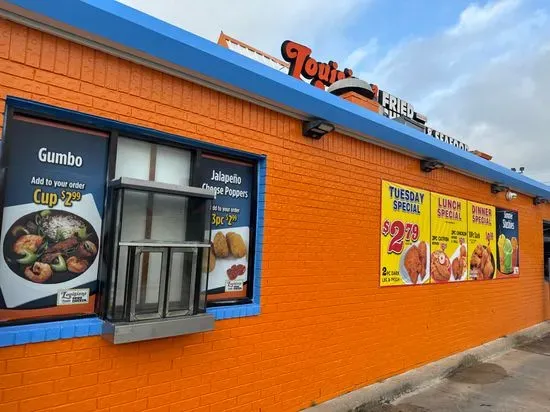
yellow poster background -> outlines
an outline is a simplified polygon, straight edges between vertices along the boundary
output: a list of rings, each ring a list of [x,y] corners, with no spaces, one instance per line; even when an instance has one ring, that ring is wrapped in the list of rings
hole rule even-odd
[[[496,211],[494,206],[468,201],[468,262],[469,270],[468,277],[472,280],[489,280],[495,278],[496,266]]]
[[[382,181],[381,230],[381,257],[380,286],[387,286],[421,284],[429,282],[429,272],[430,210],[430,192],[385,181]]]
[[[431,233],[430,248],[431,252],[430,259],[430,279],[432,283],[442,283],[467,280],[468,276],[467,253],[468,222],[467,213],[467,200],[435,193],[431,193]]]

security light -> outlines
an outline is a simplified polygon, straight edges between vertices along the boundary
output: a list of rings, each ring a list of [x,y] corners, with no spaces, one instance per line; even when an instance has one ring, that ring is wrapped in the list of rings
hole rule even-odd
[[[491,185],[491,193],[495,194],[498,193],[508,190],[508,188],[502,185],[496,183]]]
[[[420,167],[422,171],[427,172],[431,172],[431,171],[436,169],[440,169],[444,167],[444,164],[436,160],[432,159],[424,159],[420,161]]]
[[[333,131],[335,127],[331,124],[323,120],[319,119],[315,119],[308,121],[304,121],[302,124],[302,130],[303,136],[308,137],[315,139],[321,139],[324,135]]]

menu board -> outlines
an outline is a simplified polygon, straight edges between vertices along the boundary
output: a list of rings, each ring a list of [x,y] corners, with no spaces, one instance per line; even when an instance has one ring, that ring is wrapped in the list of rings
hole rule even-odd
[[[441,283],[467,280],[467,245],[468,228],[467,211],[467,201],[462,199],[435,193],[431,193],[431,233],[430,278],[432,283]]]
[[[382,181],[381,243],[381,263],[380,286],[409,285],[423,284],[429,282],[430,226],[430,194],[426,191],[385,181]]]
[[[502,278],[519,276],[520,271],[519,256],[519,236],[518,211],[496,208],[497,259],[497,277]]]
[[[255,165],[247,163],[211,155],[201,155],[198,167],[198,176],[196,176],[196,184],[205,189],[211,189],[217,194],[212,206],[211,225],[211,247],[207,264],[208,278],[208,301],[242,298],[246,297],[249,277],[250,253],[252,214],[252,199],[255,171]]]
[[[97,284],[99,241],[101,233],[108,147],[108,135],[104,133],[21,116],[16,116],[8,121],[6,136],[8,157],[4,191],[4,204],[0,244],[0,320],[4,321],[41,316],[93,313],[94,300]]]
[[[485,280],[494,279],[496,270],[495,250],[496,242],[496,222],[495,207],[474,202],[468,201],[468,245],[469,267],[469,279],[474,280]]]

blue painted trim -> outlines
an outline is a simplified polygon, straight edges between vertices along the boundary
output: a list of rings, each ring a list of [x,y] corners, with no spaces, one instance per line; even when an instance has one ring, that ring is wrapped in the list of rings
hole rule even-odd
[[[4,347],[23,344],[50,341],[80,337],[95,336],[101,335],[102,331],[102,321],[98,318],[87,318],[50,322],[38,323],[26,325],[10,326],[0,327],[0,347]]]
[[[96,129],[110,130],[115,129],[122,135],[150,138],[154,140],[172,142],[189,146],[206,151],[212,151],[255,161],[266,156],[259,155],[206,142],[160,131],[142,126],[138,126],[110,119],[42,103],[13,96],[6,96],[6,103],[7,107],[41,114],[61,121],[74,123]]]
[[[298,112],[325,119],[341,127],[362,135],[372,137],[385,144],[403,149],[420,157],[435,158],[449,166],[491,182],[499,182],[523,193],[550,198],[550,187],[546,185],[479,157],[451,146],[421,132],[374,113],[238,54],[209,41],[112,0],[56,0],[56,7],[51,7],[51,2],[38,0],[6,0],[6,7],[30,19],[79,35],[83,33],[92,40],[147,56],[151,60],[179,67],[184,71],[201,75],[221,84],[226,84],[275,104],[293,109]]]
[[[207,312],[212,314],[217,320],[232,318],[237,318],[251,316],[260,314],[261,282],[263,250],[264,226],[264,217],[266,185],[266,158],[259,160],[258,167],[257,184],[258,190],[256,206],[257,210],[256,217],[256,231],[254,265],[253,292],[252,303],[248,304],[230,306],[224,307],[208,308]]]

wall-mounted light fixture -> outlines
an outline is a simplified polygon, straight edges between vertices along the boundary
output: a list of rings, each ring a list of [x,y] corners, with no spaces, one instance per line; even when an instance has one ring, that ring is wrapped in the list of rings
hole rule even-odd
[[[505,196],[506,200],[511,201],[515,200],[517,198],[518,194],[510,190],[507,190]]]
[[[502,185],[498,184],[494,183],[496,184],[491,184],[491,193],[495,194],[498,193],[508,190],[508,188]]]
[[[544,197],[536,196],[533,200],[533,204],[536,205],[548,203],[548,199],[542,198]]]
[[[324,135],[333,131],[335,127],[332,124],[320,119],[314,119],[307,121],[303,121],[302,126],[302,132],[303,136],[308,137],[315,139],[321,139]]]
[[[436,169],[440,169],[444,167],[444,164],[434,159],[422,159],[424,160],[420,160],[420,169],[425,172],[431,172],[431,171]]]

